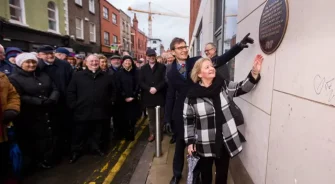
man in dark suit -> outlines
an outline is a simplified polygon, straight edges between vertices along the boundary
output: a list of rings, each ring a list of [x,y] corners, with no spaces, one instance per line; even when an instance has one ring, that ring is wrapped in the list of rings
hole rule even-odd
[[[165,111],[165,119],[166,127],[170,127],[171,122],[173,122],[173,131],[176,137],[176,145],[173,163],[173,173],[174,175],[171,180],[169,184],[178,184],[181,178],[183,168],[184,160],[184,150],[186,146],[184,139],[183,107],[183,104],[189,89],[194,84],[190,78],[190,73],[195,63],[201,56],[190,58],[188,55],[188,47],[185,40],[181,38],[174,38],[170,44],[170,48],[172,52],[175,57],[175,59],[171,66],[171,70],[167,73],[168,84],[168,88],[166,100]],[[216,59],[216,66],[219,67],[225,64],[239,53],[245,48],[247,47],[247,43],[253,43],[252,39],[248,37],[249,33],[242,41],[234,46],[228,51]]]
[[[149,120],[150,124],[149,123],[150,135],[147,141],[151,142],[155,140],[156,118],[155,107],[160,105],[160,115],[161,122],[162,124],[164,115],[165,93],[165,72],[166,68],[164,64],[158,63],[156,57],[156,53],[154,49],[149,48],[146,53],[148,59],[148,63],[141,67],[139,82],[142,91],[141,96],[142,94],[141,101],[142,105],[146,108],[149,116]]]

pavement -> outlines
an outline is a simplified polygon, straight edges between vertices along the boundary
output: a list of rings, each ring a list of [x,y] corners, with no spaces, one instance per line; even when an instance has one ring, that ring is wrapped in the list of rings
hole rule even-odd
[[[135,131],[136,136],[134,141],[127,141],[123,140],[119,141],[112,141],[110,144],[105,157],[87,154],[82,157],[74,164],[68,164],[68,158],[64,158],[63,162],[51,169],[45,170],[40,170],[35,172],[29,176],[24,178],[23,184],[79,184],[168,184],[172,176],[172,165],[175,148],[175,144],[169,144],[170,137],[165,135],[162,142],[162,155],[158,158],[154,157],[155,151],[155,142],[148,143],[147,139],[149,135],[147,118],[142,118],[137,122]],[[187,175],[187,164],[185,160],[183,175],[180,184],[185,184]],[[234,184],[229,174],[229,180],[228,184]]]
[[[129,184],[169,184],[170,180],[173,176],[172,167],[173,159],[175,148],[175,144],[169,144],[170,139],[171,138],[165,135],[162,142],[162,153],[161,157],[154,157],[155,151],[155,142],[147,144],[147,145],[143,153],[139,163],[134,172]],[[185,159],[183,174],[180,184],[185,184],[187,175],[187,164]],[[228,180],[228,184],[234,184],[234,183],[229,172]],[[213,170],[215,170],[215,166],[213,166]],[[185,154],[186,156],[186,151]]]
[[[52,169],[35,171],[34,173],[24,178],[22,182],[24,184],[97,184],[128,184],[133,174],[148,143],[147,139],[149,135],[148,130],[148,122],[147,118],[142,118],[137,122],[135,132],[135,141],[129,141],[122,140],[118,141],[111,141],[105,157],[94,155],[88,153],[81,157],[75,164],[68,164],[68,157],[64,157],[63,162],[55,166]]]

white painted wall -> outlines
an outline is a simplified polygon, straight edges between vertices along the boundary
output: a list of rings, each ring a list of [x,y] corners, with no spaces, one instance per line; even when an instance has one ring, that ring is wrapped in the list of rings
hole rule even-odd
[[[251,37],[255,39],[255,44],[244,50],[236,57],[235,70],[235,81],[243,80],[251,69],[253,59],[257,53],[263,54],[265,58],[261,75],[262,79],[254,91],[235,100],[242,110],[245,118],[245,125],[241,127],[241,131],[246,135],[247,141],[242,152],[239,156],[255,184],[313,184],[317,183],[328,184],[335,184],[335,60],[334,44],[335,40],[335,23],[333,19],[335,15],[335,1],[331,0],[316,1],[312,0],[289,0],[289,22],[286,34],[281,45],[276,52],[270,55],[266,55],[261,51],[258,40],[260,19],[266,0],[239,0],[238,13],[237,41],[241,40],[244,35],[250,32]],[[196,35],[202,19],[203,44],[213,41],[213,25],[214,1],[208,0],[202,0],[190,46],[196,43]],[[197,50],[195,46],[189,50]]]
[[[214,30],[213,32],[214,26],[214,1],[212,0],[202,0],[200,5],[198,14],[197,19],[195,24],[194,33],[192,34],[192,38],[190,43],[189,46],[192,46],[194,43],[194,48],[196,52],[198,49],[196,45],[197,37],[196,39],[197,34],[201,27],[202,27],[202,32],[203,36],[202,43],[202,49],[207,42],[213,42],[214,36]],[[204,48],[202,51],[201,55],[205,56],[204,52]],[[190,56],[197,56],[191,53],[190,53]]]
[[[161,51],[160,44],[161,46],[162,42],[158,40],[149,40],[147,43],[147,47],[151,47],[152,49],[156,49],[156,53],[158,57],[159,56],[161,52],[159,51]],[[156,43],[152,43],[155,41],[156,41]]]
[[[333,45],[335,41],[335,23],[330,21],[329,17],[335,17],[333,9],[335,2],[330,0],[318,1],[311,0],[299,1],[289,0],[289,23],[285,37],[279,49],[273,55],[265,55],[261,80],[255,91],[236,100],[243,111],[246,120],[246,124],[243,130],[248,141],[244,147],[244,152],[239,156],[252,178],[255,184],[305,184],[324,183],[330,184],[335,183],[335,107],[335,75],[334,71],[335,67]],[[249,31],[256,42],[253,46],[239,54],[236,60],[235,80],[242,80],[251,68],[253,57],[258,53],[262,53],[258,43],[258,33],[260,17],[264,7],[264,0],[239,0],[238,25],[237,41]],[[328,85],[324,83],[330,81]]]

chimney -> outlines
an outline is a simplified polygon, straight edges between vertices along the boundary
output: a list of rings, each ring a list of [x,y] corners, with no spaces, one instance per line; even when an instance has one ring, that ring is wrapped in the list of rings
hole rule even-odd
[[[137,31],[138,29],[138,19],[137,21],[136,13],[134,13],[133,24],[134,29]]]

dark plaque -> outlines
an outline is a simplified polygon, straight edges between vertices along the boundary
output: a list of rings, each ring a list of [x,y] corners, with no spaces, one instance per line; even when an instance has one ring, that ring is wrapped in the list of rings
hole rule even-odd
[[[279,46],[285,34],[288,22],[289,15],[288,4],[287,0],[268,0],[266,4],[262,13],[260,22],[259,31],[259,40],[262,51],[267,54],[271,54],[276,51],[276,50]]]

